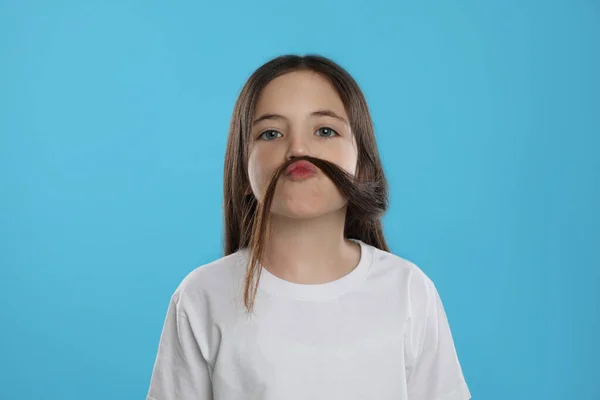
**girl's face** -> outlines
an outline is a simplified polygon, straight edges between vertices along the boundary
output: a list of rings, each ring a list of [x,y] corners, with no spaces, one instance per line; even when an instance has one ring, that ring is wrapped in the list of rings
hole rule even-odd
[[[251,133],[248,171],[252,192],[260,200],[274,173],[281,164],[290,158],[306,155],[330,161],[352,174],[356,174],[357,156],[356,144],[344,106],[331,83],[323,76],[312,71],[295,71],[276,78],[265,87],[259,96],[254,115],[254,122]],[[341,209],[346,206],[346,201],[332,182],[324,173],[317,169],[315,174],[306,177],[301,174],[293,175],[282,174],[276,188],[271,210],[272,213],[292,218],[315,218]]]

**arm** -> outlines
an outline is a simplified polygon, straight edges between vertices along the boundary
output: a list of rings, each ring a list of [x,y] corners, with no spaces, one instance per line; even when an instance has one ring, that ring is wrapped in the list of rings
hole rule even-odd
[[[412,361],[408,369],[407,380],[408,400],[467,400],[471,398],[469,390],[465,381],[455,348],[448,321],[439,295],[433,283],[427,278],[423,279],[417,279],[411,286],[411,291],[419,292],[411,294],[412,302],[411,307],[412,311],[409,338],[409,350]]]
[[[172,300],[169,307],[160,340],[157,354],[152,374],[147,400],[212,400],[212,389],[208,365],[199,347],[197,337],[188,319],[179,311],[176,302]]]

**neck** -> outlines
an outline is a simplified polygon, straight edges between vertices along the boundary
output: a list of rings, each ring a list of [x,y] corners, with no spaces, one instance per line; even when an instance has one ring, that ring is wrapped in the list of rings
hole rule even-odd
[[[360,246],[344,238],[344,226],[346,212],[345,208],[336,212],[312,219],[292,219],[273,214],[270,218],[270,233],[266,244],[264,266],[271,273],[281,278],[295,283],[310,284],[326,283],[344,276],[357,266],[360,259]]]

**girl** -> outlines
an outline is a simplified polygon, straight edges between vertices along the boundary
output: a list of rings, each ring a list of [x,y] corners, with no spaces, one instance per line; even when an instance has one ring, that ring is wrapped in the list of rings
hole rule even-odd
[[[341,66],[321,56],[281,56],[260,67],[249,79],[236,102],[227,143],[224,177],[225,257],[192,271],[173,293],[163,329],[148,394],[148,400],[314,400],[353,399],[426,400],[468,400],[470,396],[457,357],[444,310],[434,284],[417,266],[389,252],[379,220],[387,205],[387,189],[366,101],[355,80]]]

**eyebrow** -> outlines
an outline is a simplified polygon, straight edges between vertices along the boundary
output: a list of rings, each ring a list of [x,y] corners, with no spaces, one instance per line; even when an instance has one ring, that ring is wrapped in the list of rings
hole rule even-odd
[[[339,120],[347,125],[349,125],[348,121],[344,118],[339,115],[332,110],[326,109],[322,109],[324,110],[319,110],[315,111],[310,114],[311,117],[326,116],[334,118]],[[279,114],[267,113],[269,114],[264,114],[254,120],[253,125],[255,125],[262,121],[271,119],[280,120],[288,120],[285,116]]]

